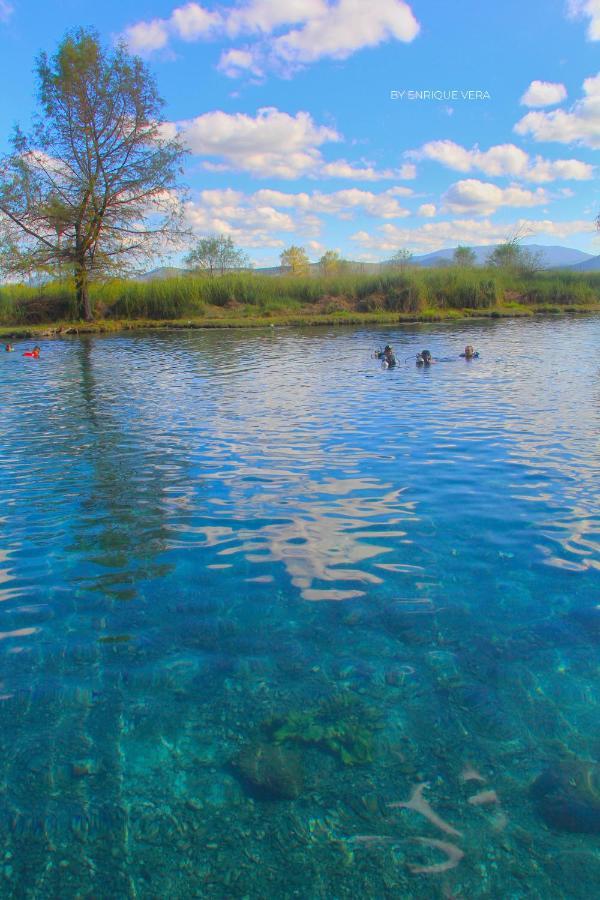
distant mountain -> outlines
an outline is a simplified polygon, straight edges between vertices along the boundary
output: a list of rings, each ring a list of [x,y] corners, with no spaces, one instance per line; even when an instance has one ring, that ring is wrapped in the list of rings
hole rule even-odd
[[[523,244],[524,249],[541,254],[543,263],[546,268],[565,267],[572,267],[595,259],[592,255],[582,251],[557,245],[551,246],[532,244]],[[454,253],[454,247],[419,256],[413,257],[413,262],[425,267],[438,266],[452,261]],[[486,246],[475,246],[471,248],[475,254],[477,265],[483,265],[491,253],[495,250],[497,245],[488,245]]]
[[[136,280],[147,282],[147,281],[160,280],[171,278],[183,277],[189,274],[188,270],[182,268],[162,266],[140,275],[136,277]]]
[[[598,255],[585,260],[569,267],[572,271],[600,271],[600,255]]]

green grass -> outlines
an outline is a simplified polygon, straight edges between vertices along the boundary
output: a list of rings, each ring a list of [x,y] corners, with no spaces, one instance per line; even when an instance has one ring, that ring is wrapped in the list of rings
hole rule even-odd
[[[199,326],[285,322],[393,321],[404,320],[432,321],[478,315],[494,316],[517,315],[596,308],[600,303],[600,273],[576,273],[549,271],[526,277],[491,269],[415,269],[372,275],[346,274],[330,277],[275,277],[249,273],[218,278],[188,277],[148,282],[117,280],[92,285],[91,298],[96,317],[106,328],[123,327],[124,323],[180,323],[190,321]],[[20,325],[36,334],[44,325],[76,321],[74,288],[70,283],[49,283],[42,286],[7,285],[0,287],[0,325],[10,329]]]

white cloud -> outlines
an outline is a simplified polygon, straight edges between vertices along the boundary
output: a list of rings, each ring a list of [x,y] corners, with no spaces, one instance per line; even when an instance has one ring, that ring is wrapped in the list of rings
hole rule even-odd
[[[186,5],[174,10],[169,22],[174,32],[184,40],[189,42],[204,38],[219,30],[223,24],[222,16],[218,13],[209,11],[191,1]]]
[[[312,62],[325,57],[344,59],[363,47],[372,47],[393,38],[403,42],[410,42],[415,39],[419,31],[419,25],[408,5],[400,0],[371,0],[367,3],[363,0],[340,0],[336,3],[327,5],[322,14],[313,17],[300,28],[278,37],[273,41],[272,51],[277,58],[292,64]]]
[[[579,220],[559,222],[548,220],[536,220],[520,219],[512,223],[495,223],[488,219],[463,218],[454,220],[426,223],[417,228],[402,228],[393,224],[386,224],[380,227],[376,235],[362,230],[351,236],[351,240],[367,250],[386,252],[402,247],[409,247],[416,252],[427,252],[441,247],[462,244],[475,246],[500,243],[513,234],[526,234],[531,238],[543,235],[563,239],[575,234],[589,234],[593,232],[593,227],[588,220]]]
[[[404,164],[398,169],[390,169],[378,170],[369,164],[357,165],[348,162],[344,159],[323,164],[319,173],[324,177],[343,178],[361,181],[374,181],[398,179],[403,180],[413,180],[416,176],[416,166],[409,164]]]
[[[264,70],[256,55],[251,50],[237,49],[231,49],[222,53],[218,65],[219,70],[228,77],[232,78],[236,78],[246,74],[251,74],[258,77],[263,77]]]
[[[267,205],[247,205],[244,195],[234,191],[203,191],[197,202],[187,202],[185,212],[187,223],[197,234],[218,233],[229,235],[239,244],[245,247],[281,247],[285,242],[276,233],[296,233],[297,224],[294,218]]]
[[[295,193],[264,189],[248,194],[230,189],[205,190],[186,205],[186,219],[193,231],[198,234],[214,232],[227,234],[246,247],[281,247],[285,235],[300,235],[316,243],[322,228],[322,216],[331,216],[341,220],[348,220],[360,213],[384,220],[398,219],[408,216],[409,212],[400,205],[397,198],[403,195],[404,188],[392,188],[379,194],[354,188],[327,193],[319,191]]]
[[[491,177],[507,176],[537,183],[551,182],[558,179],[573,180],[588,180],[594,177],[594,166],[577,160],[547,160],[540,156],[532,158],[525,151],[513,144],[496,145],[483,152],[476,146],[470,150],[449,140],[440,140],[427,143],[417,151],[410,151],[409,156],[418,159],[426,159],[435,161],[455,171],[463,172],[480,171]]]
[[[321,157],[318,148],[322,143],[339,141],[340,137],[334,129],[316,125],[309,113],[300,112],[293,116],[273,108],[259,109],[255,118],[242,113],[230,114],[220,111],[207,113],[187,122],[180,123],[180,130],[183,138],[194,154],[221,157],[229,167],[263,177],[295,178],[310,172],[320,165]]]
[[[166,21],[158,18],[148,22],[140,22],[133,25],[126,29],[123,36],[131,52],[144,55],[163,48],[167,45],[169,38],[169,30]]]
[[[567,98],[567,91],[564,85],[560,83],[554,83],[535,80],[530,85],[525,93],[522,97],[520,103],[528,107],[543,107],[560,104]]]
[[[327,4],[322,0],[272,0],[251,0],[231,10],[227,18],[226,28],[228,35],[235,36],[243,32],[269,34],[281,26],[302,23],[324,15],[327,9]]]
[[[471,213],[477,215],[488,215],[501,207],[530,207],[547,203],[549,198],[545,190],[541,188],[532,191],[513,185],[507,188],[501,188],[494,184],[480,181],[476,179],[467,179],[452,184],[442,198],[444,208],[453,213]]]
[[[165,49],[171,37],[177,37],[187,42],[191,42],[216,36],[224,28],[224,20],[220,13],[208,11],[197,3],[191,2],[183,6],[176,8],[168,19],[158,18],[148,21],[140,21],[126,28],[122,36],[132,52],[142,55],[148,55],[158,50]]]
[[[14,7],[6,0],[0,0],[0,23],[5,23],[9,21],[14,12]]]
[[[571,14],[576,17],[588,17],[590,20],[587,33],[589,40],[600,40],[600,0],[569,0],[569,10]]]
[[[370,215],[381,218],[401,218],[411,214],[399,204],[396,198],[398,189],[393,189],[377,194],[355,188],[329,193],[319,192],[291,194],[269,190],[260,191],[253,195],[254,202],[267,202],[275,206],[292,206],[316,214],[333,215],[341,219],[351,219],[358,209]]]
[[[545,183],[557,180],[589,180],[594,177],[595,166],[574,159],[549,161],[537,156],[532,163],[525,176],[529,180],[538,183]]]
[[[427,203],[429,204],[423,204],[419,207],[418,211],[418,215],[428,218],[434,217],[437,213],[436,205]]]
[[[407,163],[395,169],[379,170],[365,160],[356,165],[344,159],[326,162],[323,158],[320,148],[323,144],[342,141],[341,136],[331,127],[317,125],[308,112],[298,112],[295,116],[270,107],[259,110],[255,116],[241,113],[231,114],[220,111],[209,112],[192,120],[166,124],[167,133],[176,130],[193,153],[200,156],[217,158],[203,162],[204,169],[215,172],[234,170],[246,172],[258,177],[273,177],[292,179],[302,176],[343,179],[368,182],[413,179],[416,174],[415,165]],[[407,196],[412,192],[407,188],[397,188]]]
[[[373,47],[391,39],[410,43],[417,35],[420,27],[410,7],[404,0],[310,0],[247,0],[234,7],[225,8],[220,12],[211,11],[194,2],[175,8],[170,17],[135,23],[124,31],[123,36],[134,52],[148,54],[164,48],[171,37],[189,41],[217,37],[235,38],[246,34],[251,42],[245,47],[234,47],[223,52],[218,68],[231,78],[249,74],[260,77],[268,67],[288,73],[299,66],[324,58],[343,59],[366,47]]]
[[[576,143],[594,148],[600,148],[600,73],[594,77],[587,78],[583,85],[584,97],[578,101],[567,111],[560,109],[547,112],[529,112],[516,125],[514,130],[521,135],[530,135],[537,141],[554,141],[562,143]]]

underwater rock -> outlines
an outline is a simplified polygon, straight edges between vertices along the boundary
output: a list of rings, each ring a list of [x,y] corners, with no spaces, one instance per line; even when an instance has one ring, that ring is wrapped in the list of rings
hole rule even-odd
[[[600,765],[588,761],[572,760],[554,765],[539,776],[531,786],[530,793],[539,814],[550,827],[563,831],[600,834]]]
[[[248,789],[261,799],[296,799],[304,790],[304,775],[300,755],[295,751],[273,744],[260,741],[247,744],[232,761],[233,769]]]

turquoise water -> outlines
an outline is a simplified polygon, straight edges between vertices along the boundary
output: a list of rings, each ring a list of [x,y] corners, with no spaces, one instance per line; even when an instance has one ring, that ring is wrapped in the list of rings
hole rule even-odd
[[[419,898],[590,898],[600,894],[599,658],[600,628],[599,368],[600,318],[405,328],[164,333],[45,342],[39,362],[3,353],[0,362],[0,897]],[[404,801],[425,781],[424,796],[443,823],[391,804]],[[371,353],[389,340],[401,365],[384,371]],[[413,357],[423,346],[450,360],[419,370]],[[468,341],[477,344],[482,358],[469,363],[456,357]]]

